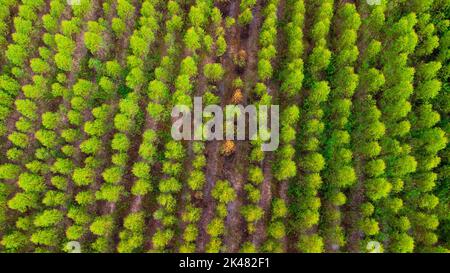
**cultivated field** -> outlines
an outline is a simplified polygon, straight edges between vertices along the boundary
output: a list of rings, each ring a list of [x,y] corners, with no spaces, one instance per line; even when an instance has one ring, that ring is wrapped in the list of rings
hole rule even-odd
[[[300,252],[450,252],[450,173],[448,140],[450,103],[450,0],[45,0],[0,0],[0,252],[71,252],[74,244],[80,244],[82,252]],[[174,140],[170,131],[176,118],[171,116],[174,105],[193,107],[194,97],[202,97],[204,105],[280,105],[279,147],[274,151],[262,151],[263,140]]]

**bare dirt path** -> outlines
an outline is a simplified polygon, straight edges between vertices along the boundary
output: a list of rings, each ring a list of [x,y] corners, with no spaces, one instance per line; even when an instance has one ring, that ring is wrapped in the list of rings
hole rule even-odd
[[[228,232],[225,236],[224,243],[228,252],[238,252],[244,240],[248,238],[249,234],[247,232],[246,223],[240,212],[241,207],[246,203],[246,193],[243,188],[247,180],[247,173],[249,161],[250,145],[250,141],[236,141],[236,153],[230,158],[226,159],[224,169],[224,175],[232,185],[236,192],[237,196],[236,200],[230,203],[228,207],[228,215],[226,221]],[[253,21],[246,27],[241,27],[237,33],[239,36],[239,49],[243,49],[247,54],[247,63],[244,71],[242,77],[245,85],[245,89],[243,93],[243,105],[249,103],[249,96],[257,80],[257,60],[259,31],[262,21],[261,8],[262,2],[258,0],[253,10]],[[239,12],[235,10],[232,12]]]
[[[197,245],[197,252],[205,252],[206,245],[209,241],[210,237],[206,231],[207,226],[213,218],[215,214],[216,200],[211,196],[211,192],[217,180],[227,178],[224,171],[225,165],[225,158],[220,155],[220,150],[221,142],[217,141],[206,142],[206,151],[207,163],[205,175],[206,177],[206,184],[204,188],[202,204],[203,209],[201,218],[199,224],[199,235]],[[227,52],[219,59],[226,72],[225,79],[221,81],[218,85],[217,95],[221,98],[221,106],[227,105],[227,101],[230,96],[231,89],[229,85],[235,76],[235,67],[231,60],[233,54],[236,50],[238,42],[239,42],[237,38],[238,30],[236,26],[234,26],[226,32],[226,38],[228,45]],[[239,9],[239,1],[233,1],[222,5],[215,4],[222,12],[224,16],[229,16],[236,19]]]

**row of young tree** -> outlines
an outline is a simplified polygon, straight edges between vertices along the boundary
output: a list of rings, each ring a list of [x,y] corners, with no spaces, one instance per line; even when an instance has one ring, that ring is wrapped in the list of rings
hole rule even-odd
[[[399,217],[404,215],[402,209],[404,202],[400,194],[405,191],[405,185],[410,174],[417,170],[417,161],[410,155],[411,147],[404,141],[410,130],[411,124],[406,118],[411,109],[410,97],[414,91],[413,82],[414,68],[408,66],[408,57],[413,53],[418,41],[418,37],[414,30],[417,20],[413,12],[401,17],[387,32],[384,43],[386,48],[381,55],[382,69],[386,82],[381,91],[379,98],[380,109],[382,114],[381,119],[386,127],[386,133],[381,139],[382,158],[386,165],[385,176],[381,177],[378,182],[373,182],[371,199],[377,202],[375,207],[381,207],[383,212],[377,217],[384,227],[390,226],[396,233],[395,224],[400,235],[391,234],[391,247],[398,252],[411,252],[414,247],[413,240],[407,233],[410,219],[403,217],[401,222],[397,224],[393,221],[385,220],[389,217]],[[378,230],[374,233],[379,234]]]
[[[257,3],[257,0],[242,0],[240,3],[240,12],[238,18],[238,22],[239,24],[244,26],[249,24],[252,22],[253,18],[253,10]]]
[[[15,17],[15,13],[13,9],[17,4],[17,0],[2,0],[0,3],[0,48],[1,52],[0,55],[0,63],[4,64],[6,60],[5,57],[5,51],[8,45],[8,38],[10,34],[11,29],[10,27],[13,22],[13,18]]]
[[[428,50],[433,52],[433,34],[421,38],[421,45],[414,28],[430,28],[426,20],[419,24],[415,13],[410,12],[391,14],[392,10],[383,5],[372,9],[367,21],[366,31],[363,35],[363,41],[368,44],[364,52],[360,71],[361,79],[359,92],[364,95],[364,99],[358,98],[355,112],[361,111],[357,117],[360,121],[352,134],[359,159],[364,163],[358,167],[363,169],[362,177],[366,178],[364,189],[367,201],[361,205],[361,218],[359,226],[366,236],[359,247],[364,248],[367,241],[374,238],[380,241],[387,236],[389,240],[384,247],[393,252],[412,252],[421,241],[427,240],[430,245],[434,244],[432,235],[428,233],[425,237],[413,239],[410,235],[411,227],[419,216],[420,225],[432,229],[436,224],[436,217],[418,213],[419,207],[431,209],[435,206],[436,198],[426,193],[422,200],[417,193],[432,191],[434,180],[432,173],[423,175],[420,169],[431,170],[439,163],[439,158],[427,156],[427,163],[417,161],[417,155],[413,153],[416,143],[410,139],[415,139],[414,123],[435,125],[439,117],[430,106],[422,108],[423,98],[438,92],[441,84],[433,79],[440,65],[434,62],[418,64],[414,60]],[[434,155],[445,146],[444,134],[433,130],[435,148]],[[413,85],[414,77],[427,86],[425,92]],[[387,25],[391,26],[387,32],[383,32],[382,28]],[[413,113],[416,106],[420,110],[418,115]],[[373,98],[378,99],[379,112]],[[384,15],[391,16],[385,23]],[[386,49],[380,54],[382,46]],[[364,144],[366,139],[370,145]],[[382,67],[382,72],[376,69]],[[415,68],[407,66],[412,64]],[[372,137],[368,137],[368,131]],[[410,203],[412,199],[416,203]]]
[[[297,247],[300,252],[322,252],[324,248],[324,241],[317,231],[321,202],[318,192],[323,183],[320,173],[325,167],[325,160],[322,152],[324,129],[324,107],[330,92],[330,87],[325,75],[326,69],[330,63],[331,53],[328,47],[328,37],[333,11],[334,1],[309,1],[306,13],[314,17],[311,33],[308,38],[311,42],[309,54],[305,71],[304,92],[300,116],[301,127],[299,137],[300,148],[299,169],[299,179],[290,185],[291,200],[290,211],[292,219],[290,223],[294,232],[298,235]]]
[[[273,98],[269,93],[267,84],[272,79],[273,69],[272,64],[277,54],[276,45],[277,47],[278,21],[278,16],[277,16],[279,1],[277,0],[266,1],[265,7],[260,14],[264,17],[259,34],[259,43],[257,69],[258,81],[254,87],[253,93],[254,103],[259,106],[263,105],[270,106]],[[247,203],[240,208],[240,212],[244,219],[247,225],[247,234],[254,235],[256,231],[256,222],[263,221],[265,212],[260,203],[262,186],[264,179],[263,167],[266,156],[262,148],[262,141],[259,136],[258,139],[251,142],[250,163],[248,171],[248,182],[243,186],[246,193],[246,199]],[[250,240],[241,246],[241,251],[246,252],[256,252],[259,246],[255,246]]]
[[[359,63],[358,72],[360,78],[357,90],[354,98],[353,117],[355,122],[352,127],[351,142],[354,153],[354,164],[357,175],[358,182],[355,186],[355,190],[349,192],[349,197],[355,200],[357,195],[364,195],[359,203],[350,203],[349,206],[355,205],[359,207],[355,214],[358,220],[350,233],[357,233],[362,232],[362,236],[360,244],[346,246],[350,249],[366,249],[365,244],[371,240],[375,240],[374,236],[378,234],[380,227],[378,220],[374,212],[377,205],[376,201],[380,198],[377,190],[382,188],[384,184],[376,184],[385,176],[385,162],[381,156],[381,139],[385,134],[385,126],[381,119],[381,114],[377,102],[377,98],[385,82],[384,76],[382,72],[379,68],[379,58],[382,45],[380,41],[383,37],[381,29],[385,22],[384,7],[383,5],[371,8],[367,5],[365,6],[360,6],[360,13],[367,16],[363,21],[360,33],[360,44],[367,44],[366,48],[359,48],[361,51],[361,59]],[[353,236],[353,234],[347,234],[348,237]]]
[[[167,77],[168,86],[166,94],[157,94],[162,100],[156,101],[154,105],[159,107],[159,113],[155,115],[150,114],[154,119],[158,116],[167,118],[170,117],[170,106],[184,105],[190,108],[193,106],[191,96],[193,92],[193,86],[198,75],[199,57],[199,53],[205,33],[205,29],[208,18],[212,8],[212,1],[197,0],[186,15],[181,14],[182,21],[188,21],[187,27],[177,29],[177,35],[174,34],[172,38],[175,44],[176,39],[182,38],[187,50],[189,51],[181,63],[177,77]],[[158,189],[158,203],[160,207],[154,212],[153,216],[155,220],[161,223],[152,238],[153,250],[158,251],[165,251],[169,248],[172,241],[175,236],[175,227],[178,221],[176,214],[179,207],[179,196],[183,186],[181,182],[183,175],[182,171],[187,154],[187,150],[183,142],[170,140],[165,144],[163,166],[163,179],[159,182]],[[173,62],[180,57],[181,52],[177,52],[172,56]],[[173,86],[174,91],[170,96],[170,86]],[[149,110],[152,106],[150,103]]]
[[[43,146],[56,151],[60,149],[62,153],[57,153],[53,164],[51,182],[55,187],[66,192],[66,200],[59,204],[63,209],[67,208],[67,219],[72,223],[67,227],[66,234],[68,240],[77,240],[85,236],[88,230],[99,237],[91,246],[94,251],[105,251],[109,249],[107,237],[111,232],[114,221],[112,215],[105,215],[93,220],[90,214],[95,206],[97,200],[113,201],[118,198],[120,191],[108,184],[97,190],[94,181],[97,177],[93,169],[102,168],[102,155],[104,155],[101,136],[110,131],[111,115],[115,109],[108,103],[99,104],[100,99],[107,100],[112,97],[111,90],[105,90],[103,83],[106,75],[119,78],[121,66],[116,62],[111,61],[103,64],[104,55],[93,48],[89,48],[91,56],[88,60],[88,67],[94,75],[100,79],[100,87],[89,80],[80,78],[76,79],[78,73],[70,72],[66,78],[64,67],[59,67],[63,72],[57,75],[57,82],[52,85],[52,92],[55,97],[63,97],[58,112],[47,112],[42,115],[42,123],[47,130],[42,133],[42,137],[36,136]],[[81,35],[85,36],[89,31],[103,37],[108,37],[107,31],[108,23],[101,18],[98,22],[89,20],[82,31],[79,24],[75,30],[70,27],[71,23],[82,22],[84,18],[75,16],[69,21],[61,21],[63,35],[56,33],[55,38],[59,52],[55,55],[55,61],[58,61],[57,54],[70,48],[68,52],[64,53],[68,63],[75,63],[83,60],[72,60],[71,56],[75,49],[75,42]],[[88,15],[96,9],[88,2],[83,2],[78,8],[73,10],[74,14]],[[110,2],[105,2],[102,9],[104,18],[109,12]],[[110,182],[115,178],[111,175],[104,180]],[[84,168],[74,168],[82,163],[84,158]],[[52,190],[53,197],[61,201],[60,195],[54,195]],[[62,124],[59,120],[68,120],[69,124]],[[89,39],[85,39],[86,47],[88,47]],[[68,208],[65,203],[73,203]],[[61,244],[61,238],[59,238],[56,242]],[[63,143],[57,138],[64,139]],[[93,107],[92,113],[88,110]],[[92,120],[87,119],[92,116]],[[83,73],[87,71],[79,71]]]
[[[108,22],[103,20],[106,16],[108,1],[101,7],[84,3],[85,13],[82,17],[63,24],[67,27],[60,38],[73,45],[72,49],[65,52],[64,41],[59,50],[61,64],[60,69],[68,72],[71,79],[65,83],[68,91],[67,96],[63,96],[62,103],[67,105],[67,110],[62,112],[69,121],[69,126],[63,128],[61,134],[71,146],[68,150],[66,162],[70,162],[72,167],[68,172],[69,189],[71,202],[67,209],[67,222],[65,226],[66,240],[78,240],[94,251],[100,251],[108,248],[100,246],[100,243],[89,245],[90,241],[85,239],[90,231],[97,236],[101,229],[101,221],[90,213],[95,209],[98,196],[94,189],[97,176],[95,169],[101,169],[104,160],[97,155],[102,153],[103,141],[100,137],[108,131],[113,108],[101,100],[106,94],[104,90],[96,81],[96,77],[101,78],[104,72],[101,68],[105,59],[100,57],[92,48],[88,48],[89,41],[86,37],[88,32],[97,32],[103,36],[107,36]],[[76,58],[76,52],[82,49],[74,47],[82,38],[84,42],[81,59]],[[89,67],[79,67],[78,63],[85,61]],[[98,18],[91,17],[92,12],[98,13]],[[74,68],[77,74],[71,74],[70,69],[73,73]],[[104,217],[103,222],[108,220]],[[69,71],[65,70],[70,67]]]
[[[155,43],[160,24],[161,15],[158,9],[162,3],[158,1],[144,1],[140,7],[139,16],[134,20],[135,8],[132,2],[123,0],[116,3],[117,17],[112,18],[109,33],[114,33],[116,38],[125,41],[130,48],[126,57],[126,63],[124,68],[117,62],[119,54],[106,63],[107,71],[100,81],[100,85],[106,92],[108,88],[116,93],[115,98],[119,95],[124,97],[118,102],[118,110],[114,106],[114,100],[110,101],[113,111],[109,112],[109,119],[101,121],[104,125],[113,124],[114,126],[96,137],[105,136],[108,131],[115,132],[110,142],[103,137],[101,142],[110,144],[113,154],[108,154],[108,146],[103,145],[100,151],[95,153],[100,161],[109,155],[111,160],[97,167],[103,170],[102,175],[104,183],[95,192],[95,200],[100,201],[106,201],[108,209],[90,225],[90,231],[98,236],[91,246],[97,252],[114,251],[113,236],[115,230],[120,230],[119,222],[121,223],[117,210],[130,200],[125,189],[130,186],[125,177],[131,164],[131,173],[139,178],[139,182],[131,186],[132,195],[144,195],[151,190],[150,173],[149,167],[143,162],[132,162],[131,156],[133,147],[132,140],[137,137],[142,127],[143,113],[140,106],[146,99],[146,86],[149,82],[146,76],[153,61],[149,56]],[[144,231],[145,215],[139,211],[131,211],[129,215],[124,219],[122,231],[118,231],[120,240],[116,251],[123,252],[130,252],[143,246],[144,240],[143,235]],[[142,143],[152,143],[156,135],[149,130],[142,135]],[[135,24],[134,31],[117,31],[116,24],[133,25],[133,20]],[[105,54],[103,47],[92,47],[91,52],[101,57]],[[116,81],[125,85],[114,84]],[[105,95],[106,99],[111,98]]]
[[[27,170],[22,172],[17,181],[18,185],[24,191],[18,192],[8,201],[8,208],[22,212],[27,211],[27,216],[10,219],[8,221],[16,221],[16,226],[21,226],[14,233],[6,235],[3,239],[4,247],[10,251],[9,239],[18,240],[13,245],[19,249],[33,249],[38,252],[58,248],[61,236],[61,231],[58,227],[64,218],[64,214],[59,208],[65,201],[65,181],[48,181],[49,174],[62,171],[58,165],[52,163],[55,156],[55,148],[59,143],[59,138],[52,129],[57,124],[58,118],[53,115],[45,113],[42,109],[48,109],[47,101],[53,97],[50,86],[55,81],[56,71],[50,68],[54,65],[53,58],[56,48],[53,40],[58,29],[53,27],[49,22],[59,22],[66,7],[63,1],[54,0],[49,3],[50,8],[47,14],[42,16],[42,22],[44,29],[39,43],[33,43],[40,46],[37,50],[39,56],[32,56],[28,66],[23,62],[23,69],[33,74],[32,83],[22,82],[23,99],[16,100],[16,109],[20,113],[19,118],[16,122],[16,130],[8,137],[16,147],[10,148],[7,152],[10,156],[9,160],[15,163],[17,168],[24,166]],[[22,137],[23,143],[16,141]],[[25,157],[25,153],[32,156]]]
[[[406,213],[411,222],[412,232],[415,242],[415,250],[419,251],[440,252],[446,252],[445,247],[434,247],[438,241],[438,235],[436,231],[439,224],[439,216],[436,208],[440,202],[439,197],[434,194],[437,182],[437,175],[435,170],[442,161],[438,153],[447,146],[448,140],[445,131],[436,126],[442,118],[431,103],[442,91],[442,83],[438,77],[439,73],[442,68],[441,60],[436,59],[432,56],[439,46],[439,39],[435,22],[432,21],[430,12],[434,1],[413,1],[404,7],[407,12],[413,12],[417,14],[417,23],[415,27],[419,40],[410,62],[416,69],[414,77],[414,93],[411,99],[412,109],[408,116],[411,126],[411,131],[407,140],[411,147],[411,153],[417,162],[417,171],[409,177],[405,187],[404,201],[407,208]],[[446,4],[450,6],[450,1]]]
[[[325,113],[326,120],[324,154],[327,167],[322,173],[324,180],[322,191],[323,208],[320,213],[324,215],[321,220],[321,232],[325,242],[326,250],[331,251],[344,246],[345,242],[344,230],[341,224],[342,218],[341,207],[346,203],[347,199],[344,192],[356,183],[356,175],[353,165],[353,154],[350,143],[351,141],[349,125],[352,107],[352,99],[359,82],[359,77],[355,72],[354,67],[359,56],[359,52],[356,44],[361,20],[354,4],[349,3],[338,6],[333,22],[332,34],[335,39],[331,44],[333,51],[333,59],[328,69],[328,76],[332,78],[330,83],[331,91]]]
[[[12,44],[11,42],[4,53],[6,57],[5,63],[2,69],[1,82],[2,102],[2,128],[1,130],[2,136],[8,135],[8,139],[15,145],[25,147],[29,145],[29,142],[24,135],[14,134],[6,126],[6,121],[11,119],[11,115],[15,106],[17,111],[23,110],[31,117],[35,117],[32,107],[29,111],[20,106],[27,104],[31,107],[35,106],[33,102],[25,99],[15,102],[16,98],[21,94],[20,89],[22,84],[26,84],[31,80],[31,76],[26,71],[27,65],[32,57],[30,52],[36,52],[37,48],[37,43],[31,43],[32,39],[40,40],[43,34],[44,29],[36,27],[40,24],[41,18],[39,13],[48,5],[42,1],[38,1],[32,2],[28,1],[18,6],[18,12],[15,17],[11,19],[14,26],[14,31],[11,35]],[[36,92],[30,92],[27,94],[37,96]],[[5,8],[8,8],[8,3],[5,3]],[[14,3],[10,2],[11,8]],[[43,79],[39,78],[41,84]],[[19,106],[15,105],[19,103]],[[1,147],[4,149],[7,147]]]
[[[147,7],[148,14],[154,13],[156,7],[163,4],[163,9],[168,11],[168,15],[166,21],[162,23],[167,31],[164,38],[167,48],[168,55],[161,58],[159,66],[154,69],[154,75],[155,79],[149,82],[143,97],[143,105],[147,105],[147,110],[143,117],[146,122],[143,125],[142,139],[138,149],[139,158],[133,163],[132,172],[134,178],[132,182],[131,193],[133,197],[130,206],[130,211],[125,220],[130,218],[135,220],[139,219],[139,223],[146,223],[152,216],[147,214],[143,208],[143,204],[145,200],[150,198],[150,193],[154,191],[153,181],[152,176],[154,176],[153,169],[154,165],[157,161],[157,150],[162,140],[155,130],[159,127],[159,123],[166,120],[164,109],[164,104],[167,102],[170,90],[168,86],[173,79],[169,75],[173,74],[174,66],[172,58],[176,58],[178,49],[175,46],[175,35],[179,32],[183,22],[179,4],[175,1],[171,1],[164,3],[161,1],[149,1]],[[124,221],[124,228],[119,234],[120,241],[117,247],[118,252],[131,252],[142,251],[145,244],[145,239],[144,235],[146,226],[140,224],[133,228]],[[130,141],[124,137],[119,137],[127,142],[127,151],[130,146]],[[121,147],[121,139],[116,146]],[[154,33],[155,39],[158,33]],[[144,40],[140,44],[145,45]],[[161,203],[161,198],[157,200]],[[153,112],[151,109],[157,109]],[[172,201],[167,199],[168,202]]]
[[[276,155],[277,162],[273,169],[274,173],[274,177],[278,182],[283,183],[292,179],[297,175],[297,165],[295,161],[295,141],[298,136],[298,124],[300,117],[299,100],[304,78],[304,64],[303,59],[304,51],[303,40],[304,38],[303,31],[305,16],[305,4],[303,0],[293,0],[286,3],[293,8],[287,14],[289,20],[285,27],[284,32],[286,36],[287,44],[287,48],[284,66],[281,73],[280,102],[283,109],[281,115],[280,122],[281,126],[280,137],[281,144],[279,150]],[[263,246],[263,251],[270,252],[285,252],[282,242],[286,235],[285,219],[287,215],[287,210],[286,201],[282,199],[273,199],[272,203],[270,223],[267,230],[268,238]]]
[[[222,244],[222,238],[225,232],[225,220],[228,213],[227,205],[236,199],[236,193],[234,189],[227,180],[217,180],[212,190],[211,195],[216,200],[215,216],[208,224],[206,232],[210,236],[208,244],[206,246],[205,252],[210,253],[220,253],[223,247]]]
[[[64,214],[64,224],[60,226],[66,235],[59,239],[60,248],[64,250],[64,243],[70,240],[79,240],[83,232],[82,223],[86,225],[92,219],[87,210],[83,210],[81,204],[88,203],[92,198],[88,191],[82,191],[76,183],[81,183],[79,176],[75,176],[74,171],[80,160],[79,140],[85,136],[80,128],[84,122],[82,111],[86,112],[88,107],[93,107],[91,89],[97,89],[98,87],[86,79],[77,76],[77,72],[81,72],[81,67],[72,65],[81,61],[82,56],[75,58],[76,44],[84,32],[88,22],[84,23],[84,18],[88,18],[88,11],[94,7],[84,0],[80,5],[71,9],[73,17],[65,19],[60,22],[51,22],[54,27],[59,26],[53,40],[55,47],[55,53],[53,59],[57,69],[57,80],[52,85],[52,95],[60,102],[57,110],[44,113],[41,120],[48,119],[48,126],[56,136],[58,143],[53,149],[59,151],[52,160],[55,171],[51,175],[50,180],[55,187],[62,186],[65,193],[65,202],[60,205],[60,209]],[[90,104],[85,106],[85,99]]]
[[[206,165],[205,146],[204,142],[197,141],[192,144],[192,150],[194,154],[194,158],[192,162],[192,169],[187,179],[187,183],[189,188],[189,194],[187,197],[187,204],[182,213],[182,220],[186,225],[182,234],[183,242],[179,247],[179,251],[183,253],[192,253],[196,251],[196,245],[199,235],[199,227],[198,227],[202,214],[203,210],[201,206],[196,206],[194,201],[200,201],[203,197],[203,191],[206,180],[204,169]]]
[[[193,153],[193,159],[191,163],[191,169],[186,179],[188,190],[186,195],[180,197],[187,203],[182,211],[182,225],[185,224],[182,234],[182,243],[179,247],[179,251],[185,253],[191,253],[196,251],[200,232],[200,220],[203,214],[203,209],[202,202],[206,198],[204,193],[205,189],[206,179],[205,169],[207,161],[206,154],[206,143],[202,141],[194,141],[189,148]],[[224,22],[221,11],[216,7],[212,7],[208,20],[209,26],[205,23],[205,33],[201,35],[203,42],[203,55],[200,51],[199,59],[200,63],[203,63],[201,56],[212,55],[214,60],[224,55],[227,50],[227,45],[224,36],[225,35]],[[209,82],[205,90],[201,90],[199,86],[195,86],[192,95],[202,95],[205,102],[210,103],[217,103],[220,99],[210,91],[216,89],[216,82],[224,76],[224,71],[220,63],[216,63],[210,64],[208,63],[203,66],[203,75],[199,75],[198,83],[204,78]],[[206,116],[203,125],[196,129],[199,133],[203,133],[203,126],[208,122],[211,117]],[[211,236],[217,232],[213,229],[217,227],[212,225],[206,232]],[[217,244],[217,251],[221,251],[221,243],[215,242]],[[185,37],[185,43],[188,42],[189,29]],[[214,238],[216,242],[219,238]]]
[[[96,21],[89,21],[83,35],[84,46],[88,51],[88,72],[92,79],[89,90],[96,92],[84,99],[89,105],[87,109],[79,109],[81,124],[77,125],[82,129],[81,140],[78,147],[82,154],[80,159],[84,159],[80,166],[75,169],[73,176],[74,182],[79,188],[75,198],[80,206],[85,207],[88,211],[96,208],[98,212],[85,227],[84,233],[88,231],[94,236],[85,241],[93,252],[107,252],[112,250],[112,235],[116,228],[115,206],[119,201],[124,190],[123,183],[119,172],[107,172],[111,169],[104,170],[109,162],[105,162],[108,155],[108,148],[110,141],[108,134],[113,128],[113,121],[118,111],[132,110],[138,104],[119,102],[118,108],[112,98],[117,97],[116,88],[113,83],[113,78],[109,78],[112,73],[107,68],[115,67],[118,71],[120,66],[117,62],[117,58],[106,45],[106,41],[112,39],[111,21],[103,19],[110,16],[112,1],[103,2],[102,9],[96,14],[101,14]],[[118,1],[116,7],[117,15],[120,10],[128,9],[128,16],[132,16],[134,12],[134,7],[126,1]],[[107,209],[98,207],[105,201]],[[72,229],[72,235],[76,234],[76,230]],[[77,236],[84,236],[82,231]],[[94,79],[99,78],[98,85]],[[120,79],[119,75],[115,76]]]
[[[154,251],[167,251],[177,248],[182,252],[195,252],[200,232],[206,161],[204,142],[193,142],[191,147],[165,138],[172,105],[181,104],[191,106],[198,79],[203,76],[209,84],[203,98],[208,103],[217,103],[220,99],[211,92],[226,74],[218,60],[227,50],[223,26],[233,23],[224,19],[211,0],[197,0],[186,15],[184,1],[146,0],[137,4],[133,0],[103,1],[100,8],[97,1],[82,0],[79,6],[67,6],[65,0],[39,1],[22,1],[14,18],[10,18],[16,1],[0,0],[0,33],[9,34],[1,22],[14,22],[13,42],[6,51],[0,79],[2,135],[9,140],[0,149],[7,154],[0,164],[0,221],[1,249],[7,251],[60,251],[67,241],[78,240],[92,252],[141,252],[149,239]],[[304,0],[287,0],[291,9],[285,29],[287,48],[282,65],[279,98],[282,106],[280,147],[273,170],[275,181],[291,183],[289,201],[274,197],[267,217],[260,205],[265,155],[258,140],[252,143],[245,204],[240,210],[251,236],[258,221],[267,219],[267,241],[259,247],[248,241],[243,243],[241,251],[284,252],[286,232],[291,229],[298,238],[297,247],[300,252],[337,251],[354,238],[345,238],[342,212],[348,199],[357,199],[358,214],[349,230],[360,234],[358,251],[365,250],[368,240],[382,241],[384,250],[396,252],[446,251],[444,247],[435,247],[439,237],[448,233],[448,151],[447,146],[448,120],[448,68],[449,50],[448,19],[430,14],[438,10],[448,10],[448,1],[417,0],[372,6],[363,3],[358,6],[364,21],[357,37],[361,21],[354,4],[339,3],[334,15],[334,1],[309,0],[306,11]],[[278,0],[266,1],[259,40],[258,81],[254,89],[257,104],[271,104],[274,81],[272,66],[277,55]],[[225,221],[230,203],[236,199],[236,192],[228,181],[218,180],[211,192],[216,205],[214,218],[207,224],[208,252],[224,252],[223,240],[227,232]],[[241,1],[240,25],[249,24],[256,1]],[[165,18],[164,57],[159,57],[157,43],[163,18]],[[310,36],[303,37],[305,14],[314,16]],[[159,208],[151,215],[141,203],[157,201]],[[151,238],[145,238],[149,222],[158,228]],[[201,67],[203,56],[213,54],[216,60]],[[185,174],[186,159],[192,154],[191,171]],[[126,45],[117,52],[110,47],[111,43]],[[303,65],[304,50],[309,54],[305,71]],[[119,213],[122,208],[128,213],[122,222]],[[243,88],[238,77],[232,87]],[[178,237],[183,238],[180,246],[173,244]],[[310,42],[309,49],[303,49],[304,40]],[[134,207],[129,200],[143,200]],[[34,46],[28,41],[35,38],[40,41]],[[116,247],[114,239],[116,233],[120,236]],[[14,127],[9,128],[6,121],[13,121]],[[357,42],[362,53],[359,62]],[[155,191],[153,184],[161,176]],[[289,227],[285,226],[289,210]]]
[[[433,101],[434,109],[438,111],[441,117],[439,127],[445,131],[448,137],[450,131],[449,120],[450,107],[448,102],[450,97],[450,83],[448,85],[450,73],[450,27],[450,21],[446,15],[450,9],[450,1],[436,1],[431,11],[435,22],[436,34],[440,37],[436,60],[442,63],[442,67],[437,76],[443,84],[441,91]],[[449,160],[449,147],[447,144],[446,148],[439,153],[441,160],[440,166],[435,170],[438,175],[438,182],[434,192],[439,198],[439,204],[436,209],[437,214],[438,213],[440,225],[437,231],[440,239],[446,242],[445,247],[449,249],[450,236],[448,236],[450,228],[450,220],[447,213],[448,209],[447,204],[450,204],[450,186],[449,171],[450,167]]]

